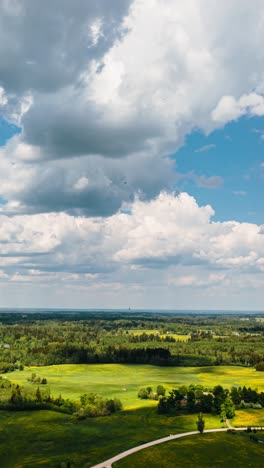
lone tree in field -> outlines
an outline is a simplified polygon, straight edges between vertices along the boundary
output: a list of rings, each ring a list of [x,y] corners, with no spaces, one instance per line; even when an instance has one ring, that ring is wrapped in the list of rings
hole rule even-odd
[[[204,421],[202,413],[199,413],[198,417],[197,418],[196,424],[197,426],[197,430],[201,433],[203,433],[205,425],[205,421]]]

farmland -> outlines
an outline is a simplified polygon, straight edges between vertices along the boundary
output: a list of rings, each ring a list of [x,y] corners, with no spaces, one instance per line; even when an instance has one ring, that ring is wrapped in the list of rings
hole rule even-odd
[[[148,387],[155,392],[158,385],[164,387],[167,397],[172,389],[194,385],[209,393],[216,386],[222,386],[227,395],[232,387],[247,387],[260,392],[264,390],[263,372],[256,370],[256,365],[264,362],[263,347],[264,326],[255,316],[245,321],[235,316],[206,317],[145,314],[116,314],[89,313],[72,315],[48,314],[27,316],[0,314],[0,364],[2,383],[2,409],[0,413],[0,450],[1,468],[11,468],[15,466],[41,466],[58,467],[70,463],[70,467],[88,467],[107,459],[127,449],[171,434],[196,430],[197,409],[175,407],[166,414],[158,414],[158,400],[137,398],[139,390]],[[121,399],[123,410],[102,416],[81,418],[80,396],[96,394],[105,399]],[[252,406],[240,408],[238,403],[232,425],[237,426],[264,426],[264,411],[257,401],[257,409]],[[50,411],[50,405],[44,411],[36,402],[27,410],[27,401],[37,397],[38,388],[55,398],[69,399],[80,410],[62,414],[70,406]],[[198,438],[189,442],[185,440],[162,450],[155,456],[160,465],[165,449],[168,453],[167,466],[172,466],[175,447],[183,447],[178,457],[182,465],[187,466],[185,445],[194,448],[197,457],[208,451],[207,445],[202,445],[200,455],[195,442]],[[222,434],[223,439],[213,437],[201,439],[214,449],[221,462],[220,445],[229,447],[230,455],[239,449],[239,439],[228,439]],[[225,427],[215,406],[205,414],[206,429]],[[10,398],[15,388],[21,405],[5,408],[5,398],[8,393]],[[150,464],[149,455],[142,452],[135,461],[137,467],[144,463]],[[250,441],[254,463],[258,461],[258,448]],[[133,459],[121,462],[133,467]]]
[[[156,403],[149,400],[142,401],[137,398],[138,391],[141,387],[150,386],[154,388],[161,383],[168,390],[175,386],[195,384],[201,384],[205,387],[212,388],[218,383],[227,388],[234,386],[249,386],[264,391],[264,383],[263,374],[252,368],[247,368],[231,366],[197,367],[162,367],[147,365],[136,365],[106,364],[100,365],[70,364],[64,365],[25,368],[23,371],[17,371],[2,375],[8,377],[12,382],[31,387],[35,384],[28,383],[27,379],[33,372],[42,378],[46,378],[52,395],[57,396],[61,394],[64,398],[78,399],[81,394],[89,392],[94,392],[104,396],[120,398],[126,409],[136,408],[140,406],[152,405]]]

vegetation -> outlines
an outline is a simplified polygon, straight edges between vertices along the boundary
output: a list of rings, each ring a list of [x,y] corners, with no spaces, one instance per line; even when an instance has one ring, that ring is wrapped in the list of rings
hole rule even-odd
[[[218,467],[228,468],[233,467],[247,467],[258,468],[263,465],[263,458],[264,452],[263,445],[252,442],[249,437],[245,438],[240,436],[226,433],[206,433],[202,435],[192,436],[158,445],[138,452],[112,465],[117,468],[129,468],[133,467],[142,468],[148,466],[152,468],[159,468],[164,465],[168,468],[187,467],[201,467],[205,468]]]
[[[196,430],[195,415],[180,415],[176,417],[172,417],[165,415],[157,415],[156,407],[117,412],[107,417],[101,417],[79,420],[69,415],[52,411],[22,411],[16,412],[0,411],[0,452],[1,468],[10,468],[16,466],[34,466],[58,468],[59,464],[69,462],[75,467],[88,467],[105,460],[127,449],[170,434],[186,431]],[[224,427],[219,418],[209,414],[206,418],[206,428]]]
[[[263,346],[264,322],[255,317],[156,314],[148,313],[96,313],[59,314],[0,314],[0,407],[0,456],[2,468],[19,465],[48,466],[91,466],[133,446],[174,433],[195,430],[197,426],[197,413],[205,413],[206,429],[225,426],[225,417],[233,418],[233,425],[264,426],[263,413],[263,387],[262,365],[264,361]],[[252,443],[248,435],[247,442]]]
[[[10,314],[0,313],[0,373],[8,372],[28,366],[38,366],[62,364],[101,363],[131,363],[152,364],[161,366],[201,366],[226,365],[255,366],[260,372],[264,361],[263,341],[264,322],[260,321],[258,316],[247,317],[234,315],[226,316],[182,315],[143,313],[96,313],[58,314]]]
[[[205,426],[205,421],[203,417],[202,413],[199,413],[198,417],[197,418],[196,424],[197,426],[197,430],[201,433],[203,433]]]
[[[35,392],[31,392],[17,384],[12,384],[8,380],[0,379],[0,410],[8,410],[12,411],[31,410],[49,409],[70,414],[71,414],[78,419],[84,419],[88,417],[106,416],[121,410],[122,408],[122,404],[120,400],[116,398],[112,399],[105,399],[94,393],[81,395],[80,401],[71,401],[60,396],[56,398],[50,395],[49,391],[42,391],[38,386]]]
[[[147,406],[152,406],[158,403],[154,400],[142,400],[137,397],[139,389],[149,387],[155,390],[161,384],[166,390],[166,394],[173,389],[184,385],[188,386],[194,383],[208,389],[213,389],[217,380],[225,388],[231,389],[234,384],[258,389],[264,392],[264,383],[262,373],[258,373],[252,368],[248,368],[229,366],[199,367],[160,367],[148,365],[108,364],[80,365],[62,365],[39,367],[27,367],[22,371],[17,371],[2,375],[13,382],[30,390],[36,391],[36,384],[26,380],[34,373],[41,378],[47,378],[48,384],[40,387],[48,389],[55,398],[60,395],[73,401],[78,400],[83,393],[97,393],[104,398],[117,398],[121,400],[125,409]]]

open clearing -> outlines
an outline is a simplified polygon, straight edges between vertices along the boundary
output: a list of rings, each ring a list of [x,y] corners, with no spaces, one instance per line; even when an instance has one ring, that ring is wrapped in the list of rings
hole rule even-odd
[[[171,337],[172,337],[177,341],[187,341],[190,339],[190,335],[186,335],[173,333],[169,332],[170,333],[163,333],[161,332],[157,329],[130,329],[129,332],[130,335],[141,336],[139,335],[145,334],[150,335],[155,334],[153,335],[158,334],[160,338]]]
[[[264,384],[263,373],[259,372],[252,368],[225,366],[203,367],[160,367],[148,365],[124,365],[120,364],[80,365],[71,364],[67,365],[58,365],[42,367],[31,367],[24,370],[3,374],[12,381],[24,386],[33,384],[27,382],[33,371],[38,376],[47,378],[49,387],[52,395],[56,396],[60,394],[65,398],[77,400],[82,393],[94,392],[106,397],[116,397],[121,399],[125,409],[137,408],[141,406],[152,406],[158,403],[150,400],[139,400],[136,395],[141,387],[151,386],[154,390],[158,384],[164,385],[168,390],[181,385],[201,384],[209,388],[219,384],[227,388],[234,386],[248,386],[264,391]]]
[[[201,467],[206,468],[221,467],[225,468],[236,467],[258,467],[263,466],[264,446],[261,444],[257,444],[242,436],[223,433],[217,433],[213,434],[208,434],[196,435],[181,439],[169,442],[146,449],[121,460],[113,465],[115,468],[142,468],[149,466],[152,468],[159,468],[164,465],[166,468],[183,467]]]

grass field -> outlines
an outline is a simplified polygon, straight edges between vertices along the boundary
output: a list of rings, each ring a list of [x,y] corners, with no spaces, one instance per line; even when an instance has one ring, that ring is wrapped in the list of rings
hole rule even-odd
[[[191,338],[190,337],[189,335],[178,334],[172,333],[167,334],[165,333],[160,333],[158,329],[130,329],[129,332],[130,335],[134,335],[136,336],[140,335],[144,333],[148,335],[151,334],[155,334],[159,333],[159,337],[161,338],[165,338],[167,336],[172,337],[177,341],[187,341]]]
[[[162,384],[169,388],[183,384],[200,383],[208,387],[213,387],[218,383],[226,387],[234,385],[244,385],[263,389],[263,375],[253,369],[238,367],[230,367],[170,368],[145,365],[63,365],[44,367],[34,367],[4,375],[14,382],[24,385],[34,385],[26,381],[33,371],[40,377],[46,377],[52,394],[75,399],[85,392],[95,392],[107,397],[119,397],[124,404],[126,410],[107,417],[90,418],[83,421],[75,421],[68,415],[47,411],[23,412],[13,412],[0,411],[0,468],[27,467],[58,467],[59,463],[69,461],[76,467],[87,467],[111,457],[129,448],[167,435],[196,429],[196,415],[165,416],[157,414],[156,401],[138,400],[137,393],[139,388],[149,385],[155,388],[157,384]],[[264,426],[264,410],[237,410],[233,425]],[[224,427],[217,416],[205,415],[206,429]],[[125,466],[147,466],[138,464]],[[253,451],[256,445],[250,445]],[[194,464],[190,466],[208,466]],[[248,464],[240,466],[258,466]],[[216,444],[216,454],[218,449]]]
[[[246,409],[248,410],[242,410],[236,411],[236,414],[233,420],[232,419],[232,424],[237,427],[250,426],[264,426],[264,410]]]
[[[0,411],[0,468],[27,467],[55,467],[61,462],[72,462],[76,467],[91,466],[97,462],[107,459],[127,449],[151,440],[172,434],[196,429],[196,415],[169,417],[157,414],[154,408],[142,409],[126,411],[107,417],[100,417],[83,421],[74,422],[70,416],[49,411],[21,412],[14,412]],[[206,420],[206,428],[223,427],[218,417],[207,415]]]
[[[113,465],[115,468],[144,468],[148,466],[152,468],[159,468],[163,466],[167,468],[188,467],[194,467],[211,468],[218,467],[229,468],[233,467],[237,468],[254,467],[258,468],[263,466],[264,448],[263,444],[257,444],[239,435],[223,434],[209,434],[197,435],[186,438],[173,441],[146,449],[128,457]]]
[[[161,367],[146,365],[122,365],[116,364],[84,365],[59,365],[43,367],[35,367],[27,368],[23,371],[18,371],[3,375],[12,381],[22,385],[34,385],[27,382],[27,378],[34,372],[41,377],[46,377],[52,395],[56,396],[60,394],[65,398],[77,400],[82,393],[95,392],[107,397],[119,397],[126,409],[149,405],[149,406],[158,404],[150,400],[139,400],[136,395],[141,387],[152,386],[154,390],[159,383],[169,389],[184,384],[202,384],[207,387],[213,387],[218,384],[228,388],[234,385],[244,385],[264,391],[264,384],[263,373],[258,372],[251,368],[225,366],[205,367]]]

